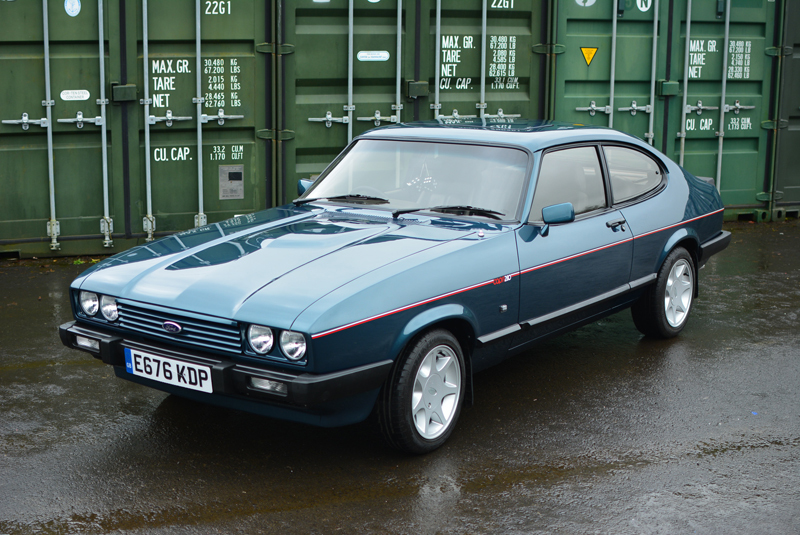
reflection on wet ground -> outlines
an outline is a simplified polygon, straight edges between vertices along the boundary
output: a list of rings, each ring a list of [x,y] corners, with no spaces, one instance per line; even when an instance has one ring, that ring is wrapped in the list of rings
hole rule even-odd
[[[465,411],[449,444],[426,457],[406,457],[385,448],[371,421],[341,429],[318,429],[192,403],[115,379],[111,369],[88,356],[60,346],[56,326],[71,319],[66,293],[69,284],[93,259],[0,260],[0,533],[497,533],[796,533],[800,508],[800,357],[800,225],[795,221],[764,225],[730,225],[734,242],[701,272],[701,293],[684,334],[670,342],[642,339],[626,311],[550,342],[475,377],[476,404]]]

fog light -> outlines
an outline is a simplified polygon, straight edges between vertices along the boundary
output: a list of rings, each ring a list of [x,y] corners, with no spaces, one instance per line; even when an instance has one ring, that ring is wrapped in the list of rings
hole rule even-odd
[[[99,340],[91,339],[83,336],[75,335],[75,341],[76,345],[82,348],[93,351],[99,352],[100,346]]]
[[[284,383],[267,379],[252,377],[250,378],[251,386],[257,389],[272,393],[284,395],[288,394],[288,386]]]

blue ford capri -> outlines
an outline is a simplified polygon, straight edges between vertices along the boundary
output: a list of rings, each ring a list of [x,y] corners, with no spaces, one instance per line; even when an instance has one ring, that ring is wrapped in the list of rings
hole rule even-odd
[[[59,327],[62,342],[113,365],[117,377],[195,400],[319,426],[337,426],[361,421],[374,412],[389,444],[407,452],[424,453],[440,447],[450,436],[472,386],[471,375],[531,347],[536,342],[630,307],[636,328],[649,337],[675,337],[686,325],[698,288],[698,273],[709,258],[729,245],[730,233],[721,230],[724,209],[714,185],[689,173],[637,138],[610,129],[555,123],[498,119],[397,125],[373,130],[355,139],[315,181],[299,181],[300,197],[287,205],[182,232],[115,255],[90,268],[72,283],[70,294],[75,320]]]

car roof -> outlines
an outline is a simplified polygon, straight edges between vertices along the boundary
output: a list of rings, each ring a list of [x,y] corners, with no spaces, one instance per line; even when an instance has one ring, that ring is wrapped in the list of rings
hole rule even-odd
[[[359,138],[403,139],[407,140],[416,139],[471,142],[480,142],[517,145],[527,148],[533,152],[560,144],[600,140],[633,143],[637,145],[646,145],[638,137],[605,127],[550,121],[530,120],[511,118],[482,119],[478,118],[459,118],[434,121],[403,123],[374,129],[362,134]]]

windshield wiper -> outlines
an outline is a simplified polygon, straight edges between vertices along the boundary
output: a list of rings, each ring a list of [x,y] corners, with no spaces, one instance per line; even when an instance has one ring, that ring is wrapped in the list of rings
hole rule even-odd
[[[465,205],[449,205],[447,206],[438,206],[425,208],[425,207],[394,210],[392,214],[395,219],[400,215],[420,211],[436,211],[446,213],[451,213],[467,212],[463,215],[475,215],[487,217],[494,219],[502,219],[498,216],[504,216],[504,213],[482,208]]]
[[[341,195],[326,197],[296,199],[292,201],[295,206],[299,206],[307,203],[324,200],[341,200],[346,201],[350,200],[357,201],[361,204],[386,204],[390,202],[389,200],[379,197],[357,194],[344,194],[346,195]]]

